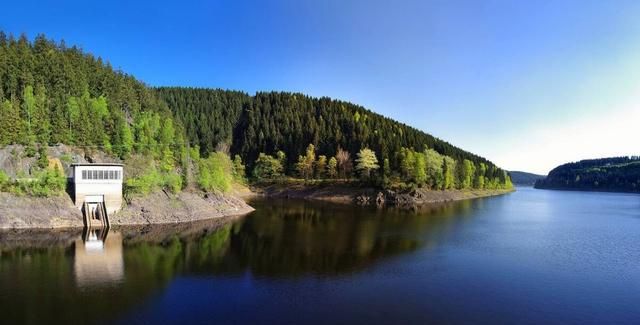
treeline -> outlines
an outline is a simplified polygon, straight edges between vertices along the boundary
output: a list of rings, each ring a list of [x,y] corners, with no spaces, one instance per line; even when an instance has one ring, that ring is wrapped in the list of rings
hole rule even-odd
[[[631,157],[619,157],[598,159],[584,160],[578,162],[568,163],[555,168],[551,171],[546,178],[536,181],[535,188],[598,191],[633,192],[640,192],[640,157],[636,156]]]
[[[230,148],[231,153],[240,155],[250,170],[258,169],[258,175],[273,172],[273,166],[255,165],[260,162],[279,163],[275,168],[285,175],[307,177],[314,168],[308,167],[303,173],[299,169],[299,155],[308,156],[308,144],[313,144],[314,154],[319,157],[318,165],[322,166],[344,154],[354,157],[363,149],[371,149],[382,168],[369,171],[379,179],[395,176],[420,185],[427,185],[432,188],[484,187],[485,179],[489,180],[486,184],[507,184],[508,175],[488,160],[463,150],[414,128],[385,117],[354,104],[328,98],[315,98],[296,93],[274,92],[259,92],[254,97],[242,92],[213,89],[162,87],[155,90],[183,124],[190,139],[199,145],[203,155],[219,148]],[[434,170],[426,174],[439,173],[435,170],[443,169],[455,176],[455,180],[447,179],[448,183],[434,175],[424,181],[420,171],[416,177],[411,172],[422,168],[407,168],[408,161],[415,157],[420,165],[426,158],[430,159],[426,165]],[[465,183],[460,180],[465,165],[473,167],[473,172],[483,176]],[[406,156],[408,151],[416,153]],[[356,175],[349,173],[349,177]]]
[[[348,152],[339,147],[335,156],[329,158],[324,155],[316,156],[315,145],[309,144],[304,155],[299,155],[295,168],[295,176],[303,178],[320,180],[333,179],[349,180],[356,177],[360,180],[373,181],[386,187],[393,187],[409,185],[428,188],[434,190],[467,189],[508,189],[513,187],[509,175],[504,171],[484,163],[475,164],[469,160],[457,161],[451,157],[442,155],[432,149],[428,149],[423,152],[417,152],[412,149],[403,148],[396,154],[401,165],[400,170],[392,170],[387,158],[380,164],[374,151],[368,148],[361,149],[353,160]],[[284,170],[287,155],[282,151],[278,151],[275,156],[261,153],[255,163],[252,175],[258,181],[270,181],[282,179],[286,176]]]

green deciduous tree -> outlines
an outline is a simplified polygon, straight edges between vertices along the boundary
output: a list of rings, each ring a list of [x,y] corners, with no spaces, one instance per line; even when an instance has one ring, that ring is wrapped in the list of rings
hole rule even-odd
[[[227,192],[231,189],[232,183],[232,163],[230,159],[226,154],[219,152],[215,152],[205,159],[200,159],[199,166],[198,183],[201,188],[206,191],[218,191]]]
[[[426,149],[425,152],[425,156],[427,167],[427,183],[431,189],[442,189],[444,184],[444,180],[443,167],[444,161],[443,156],[436,151],[432,149]]]
[[[411,177],[416,184],[420,186],[425,185],[428,179],[427,168],[427,162],[426,157],[424,153],[412,153],[411,155],[414,166],[410,169],[411,173]]]
[[[456,178],[456,162],[453,158],[446,156],[444,158],[443,168],[444,184],[443,189],[445,190],[454,189],[456,186],[455,182]]]
[[[375,152],[367,148],[363,148],[358,152],[356,162],[356,170],[358,170],[363,177],[368,178],[370,177],[371,171],[375,171],[379,168],[378,161],[377,156],[376,158]]]
[[[315,165],[316,171],[315,176],[316,174],[316,178],[320,178],[321,179],[326,177],[327,165],[327,157],[324,155],[319,155]]]
[[[246,168],[242,161],[242,159],[240,155],[235,155],[233,161],[233,175],[236,180],[237,181],[241,183],[245,182],[245,173]]]
[[[475,173],[474,188],[480,189],[484,189],[485,188],[486,178],[487,167],[485,163],[480,163],[477,168]]]
[[[254,165],[253,174],[254,177],[259,180],[266,180],[275,179],[281,177],[283,172],[283,168],[282,164],[280,160],[272,156],[261,153],[260,154]]]
[[[337,167],[337,160],[335,157],[331,157],[328,162],[327,167],[327,174],[329,178],[336,178],[338,174]]]
[[[459,169],[460,173],[460,188],[465,189],[467,189],[472,188],[473,184],[474,175],[475,171],[475,167],[472,161],[465,159],[461,165]]]
[[[298,161],[296,165],[296,169],[300,176],[306,179],[313,177],[314,168],[315,162],[315,146],[312,144],[308,144],[307,148],[304,156],[300,155]]]

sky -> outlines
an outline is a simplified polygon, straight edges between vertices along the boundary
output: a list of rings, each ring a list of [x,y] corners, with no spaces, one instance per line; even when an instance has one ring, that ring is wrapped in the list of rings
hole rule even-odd
[[[37,1],[24,0],[5,3],[0,14],[0,30],[17,35],[25,33],[31,38],[40,33],[70,45],[77,45],[152,86],[191,86],[242,90],[248,92],[282,90],[347,100],[425,131],[464,149],[488,158],[503,168],[544,174],[559,164],[582,159],[640,154],[640,1],[544,0],[529,1],[507,0],[381,0],[131,1]]]

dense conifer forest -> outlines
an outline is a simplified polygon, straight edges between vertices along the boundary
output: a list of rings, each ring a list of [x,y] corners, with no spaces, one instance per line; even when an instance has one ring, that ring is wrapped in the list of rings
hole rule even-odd
[[[261,153],[272,155],[283,152],[282,169],[288,175],[303,174],[300,170],[301,155],[308,156],[308,145],[313,145],[315,155],[329,161],[342,149],[354,158],[363,147],[372,150],[377,161],[382,163],[376,175],[390,177],[394,175],[406,181],[412,181],[420,185],[427,185],[431,188],[447,188],[464,187],[460,176],[466,171],[482,181],[469,181],[467,187],[484,186],[484,179],[494,187],[506,184],[508,177],[505,172],[483,158],[463,150],[414,128],[382,116],[355,104],[325,97],[315,98],[297,93],[273,92],[260,92],[252,96],[242,92],[213,89],[163,87],[155,90],[182,122],[190,138],[198,144],[204,156],[219,147],[230,147],[232,153],[240,155],[247,163],[249,168],[253,168]],[[413,176],[415,164],[420,164],[427,157],[434,157],[429,163],[436,170],[429,174],[425,163],[423,169],[429,177],[437,179],[430,182]],[[452,176],[446,185],[443,173],[447,168]],[[318,174],[304,173],[310,179]]]
[[[24,35],[17,38],[0,32],[0,146],[20,144],[26,147],[28,156],[37,156],[46,163],[46,145],[65,144],[81,148],[106,152],[131,164],[145,166],[136,173],[129,173],[126,183],[130,191],[146,193],[161,188],[178,191],[192,184],[206,190],[228,190],[230,181],[261,180],[281,180],[289,178],[358,180],[384,186],[394,183],[408,183],[433,189],[474,188],[502,188],[511,186],[508,174],[487,160],[409,126],[397,122],[354,104],[328,98],[314,98],[302,94],[279,92],[261,92],[252,96],[243,92],[214,89],[172,88],[151,88],[126,73],[112,68],[108,62],[62,42],[54,42],[39,34],[32,42]],[[0,190],[12,181],[0,176]]]
[[[638,192],[640,192],[640,157],[615,157],[611,158],[584,160],[578,162],[568,163],[555,168],[551,171],[545,179],[538,180],[535,185],[536,188],[577,190],[594,191]]]

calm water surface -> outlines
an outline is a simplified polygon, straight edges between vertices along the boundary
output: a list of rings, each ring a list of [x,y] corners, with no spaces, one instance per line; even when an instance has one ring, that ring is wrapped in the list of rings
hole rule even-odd
[[[0,232],[0,324],[84,323],[397,323],[640,323],[640,195],[547,191],[521,187],[517,193],[498,197],[464,201],[412,211],[355,207],[297,201],[254,201],[257,212],[221,226],[213,222],[161,227],[111,229],[108,233],[52,232]]]

